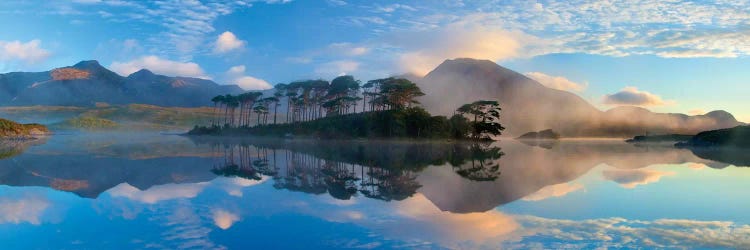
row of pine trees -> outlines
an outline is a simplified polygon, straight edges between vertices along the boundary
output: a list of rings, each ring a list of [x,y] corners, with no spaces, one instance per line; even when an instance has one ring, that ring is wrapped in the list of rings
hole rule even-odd
[[[305,80],[288,83],[280,83],[275,86],[272,96],[265,96],[262,92],[249,92],[237,95],[220,95],[212,98],[216,114],[212,126],[238,127],[249,127],[254,124],[259,125],[300,122],[313,120],[328,116],[406,108],[418,103],[415,98],[425,95],[416,84],[406,79],[392,77],[368,81],[364,84],[350,75],[336,77],[333,81],[319,80]],[[282,101],[287,103],[283,121],[278,119],[279,109],[282,105]]]

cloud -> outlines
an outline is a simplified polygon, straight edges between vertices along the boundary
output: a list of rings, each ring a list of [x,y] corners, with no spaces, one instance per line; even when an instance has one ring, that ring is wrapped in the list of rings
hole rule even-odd
[[[357,46],[350,43],[334,43],[329,45],[329,52],[340,54],[347,56],[358,56],[366,54],[370,51],[370,49],[366,47],[362,46]]]
[[[26,196],[19,199],[0,198],[0,224],[12,223],[17,224],[26,222],[35,225],[37,225],[41,223],[40,217],[50,205],[49,201],[40,196]]]
[[[588,87],[588,83],[580,83],[574,82],[564,77],[558,76],[552,76],[539,72],[529,72],[525,74],[525,75],[532,79],[537,81],[547,87],[560,90],[569,91],[582,92]]]
[[[645,106],[658,106],[671,105],[676,102],[669,100],[663,100],[660,96],[644,91],[639,90],[635,87],[627,87],[616,93],[604,96],[603,103],[609,105],[622,105]]]
[[[217,209],[212,212],[212,218],[216,226],[224,230],[225,230],[231,227],[235,222],[239,221],[239,216],[235,214],[222,209]]]
[[[387,41],[405,51],[399,55],[399,63],[401,70],[420,75],[425,75],[446,59],[465,57],[498,61],[521,56],[522,44],[531,42],[533,38],[521,32],[509,31],[478,23],[473,16],[435,28],[397,33]]]
[[[626,188],[634,188],[639,185],[644,185],[657,182],[661,179],[661,177],[674,175],[674,172],[668,172],[653,170],[646,169],[624,170],[616,169],[618,170],[604,170],[602,173],[604,178],[615,182]]]
[[[246,66],[244,65],[238,65],[230,68],[226,73],[227,77],[229,81],[245,90],[264,90],[273,88],[273,86],[264,80],[260,79],[250,76],[245,76]]]
[[[232,32],[226,31],[218,36],[217,41],[216,39],[214,51],[216,53],[225,53],[236,50],[242,49],[246,42],[237,38]]]
[[[35,39],[24,43],[18,40],[14,41],[4,41],[0,40],[0,61],[20,61],[31,64],[43,61],[50,56],[50,52],[40,47],[42,41]]]
[[[151,56],[146,56],[127,62],[121,62],[115,61],[110,66],[111,69],[119,74],[126,76],[143,69],[147,69],[155,73],[171,76],[194,77],[199,78],[210,79],[204,72],[204,71],[198,64],[191,62],[181,62],[164,59],[153,55]]]
[[[583,189],[583,185],[578,183],[571,184],[567,183],[563,183],[544,187],[536,192],[531,194],[524,197],[523,200],[530,201],[538,201],[550,198],[557,197],[561,197],[573,192]]]
[[[155,204],[163,201],[177,199],[188,199],[196,197],[209,183],[171,184],[169,184],[154,186],[146,190],[140,190],[126,183],[123,183],[107,191],[112,197],[123,197],[135,201],[148,204]]]
[[[322,64],[315,69],[315,72],[323,77],[328,77],[344,75],[351,74],[359,69],[360,63],[356,61],[346,60],[338,60]]]
[[[688,113],[690,115],[702,115],[708,113],[704,110],[700,109],[692,109],[694,110],[689,110]]]

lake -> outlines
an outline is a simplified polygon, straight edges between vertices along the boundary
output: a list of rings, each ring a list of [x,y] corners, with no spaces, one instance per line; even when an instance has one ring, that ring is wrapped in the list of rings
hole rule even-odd
[[[565,140],[557,142],[523,142],[507,139],[489,144],[391,141],[317,141],[251,138],[241,139],[191,138],[173,135],[108,133],[58,135],[32,142],[4,142],[0,148],[0,235],[3,249],[335,249],[368,248],[449,249],[546,248],[750,248],[750,169],[745,152],[677,149],[666,144],[632,145],[617,140]]]

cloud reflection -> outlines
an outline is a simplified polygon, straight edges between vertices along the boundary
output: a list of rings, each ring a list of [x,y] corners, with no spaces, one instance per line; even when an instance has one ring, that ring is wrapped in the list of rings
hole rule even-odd
[[[632,189],[639,185],[644,185],[657,182],[664,176],[670,176],[675,174],[674,172],[670,172],[647,169],[614,169],[612,170],[605,170],[601,173],[605,179],[613,181],[617,183],[626,188]]]

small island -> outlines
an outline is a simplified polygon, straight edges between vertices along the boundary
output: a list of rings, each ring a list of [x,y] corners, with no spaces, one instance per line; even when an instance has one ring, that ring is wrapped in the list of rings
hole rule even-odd
[[[683,142],[690,139],[695,135],[672,134],[668,134],[666,135],[644,135],[636,136],[630,139],[627,139],[626,142],[631,143],[646,143],[669,142]]]
[[[251,136],[306,137],[320,139],[393,138],[477,140],[491,140],[500,135],[505,128],[499,122],[501,109],[498,101],[482,100],[457,107],[455,114],[449,118],[445,116],[435,116],[420,107],[416,98],[425,95],[416,84],[406,79],[393,77],[368,81],[364,85],[352,76],[339,76],[330,82],[323,80],[298,81],[287,84],[277,84],[272,96],[264,97],[263,92],[250,92],[238,95],[215,96],[212,100],[218,118],[209,126],[196,126],[186,134],[192,136]],[[286,110],[284,117],[277,114],[283,103]]]
[[[9,120],[0,118],[0,140],[32,140],[37,138],[37,136],[43,136],[49,134],[49,130],[44,125],[36,124],[22,124]]]
[[[522,140],[557,140],[561,138],[560,134],[550,129],[545,130],[536,132],[529,132],[524,134],[517,138],[515,139]]]

